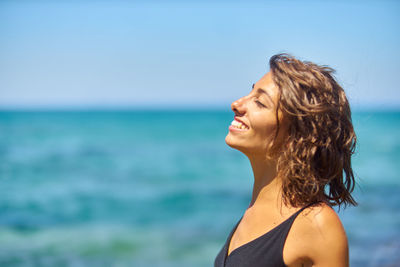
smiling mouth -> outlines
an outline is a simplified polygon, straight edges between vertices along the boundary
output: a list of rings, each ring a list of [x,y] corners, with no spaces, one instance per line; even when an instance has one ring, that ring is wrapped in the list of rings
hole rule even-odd
[[[231,126],[237,129],[246,130],[250,129],[249,128],[248,126],[236,120],[234,120],[231,122]]]

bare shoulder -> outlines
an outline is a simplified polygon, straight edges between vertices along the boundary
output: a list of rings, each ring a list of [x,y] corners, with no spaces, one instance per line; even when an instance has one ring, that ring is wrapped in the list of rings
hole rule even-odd
[[[319,238],[328,237],[333,234],[334,236],[341,235],[345,235],[344,229],[339,217],[335,211],[328,205],[323,203],[316,205],[312,206],[304,210],[299,216],[298,220],[298,225],[307,230],[311,230],[308,234],[312,234],[313,238]]]
[[[287,257],[288,262],[285,261],[288,266],[296,266],[301,262],[306,265],[319,266],[348,266],[348,243],[346,233],[338,215],[329,205],[322,203],[308,208],[301,212],[294,222],[287,238],[284,249],[284,261]],[[288,264],[292,261],[292,265]]]

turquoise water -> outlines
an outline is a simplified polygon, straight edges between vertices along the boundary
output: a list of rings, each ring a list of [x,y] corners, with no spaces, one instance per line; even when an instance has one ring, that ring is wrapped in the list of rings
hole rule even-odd
[[[1,111],[0,119],[0,266],[210,266],[230,231],[248,205],[252,186],[252,173],[247,157],[225,145],[224,139],[233,116],[231,112],[215,111],[127,111],[55,112],[11,112]],[[357,208],[348,208],[339,212],[349,238],[351,266],[394,266],[400,264],[400,134],[400,112],[356,112],[353,116],[359,143],[353,163],[358,182],[355,196],[360,204]]]

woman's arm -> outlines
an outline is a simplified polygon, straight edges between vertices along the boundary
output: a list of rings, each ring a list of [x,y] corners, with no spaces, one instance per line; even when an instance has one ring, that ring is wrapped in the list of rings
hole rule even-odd
[[[305,237],[305,240],[309,247],[307,255],[315,267],[345,267],[349,266],[349,253],[347,237],[343,226],[338,216],[334,210],[326,204],[311,210],[309,214],[306,215],[309,221],[309,228]]]
[[[304,266],[327,267],[349,267],[349,253],[347,237],[342,224],[338,216],[334,210],[326,204],[322,204],[303,211],[295,221],[290,232],[287,240],[288,250],[287,249],[288,266]]]

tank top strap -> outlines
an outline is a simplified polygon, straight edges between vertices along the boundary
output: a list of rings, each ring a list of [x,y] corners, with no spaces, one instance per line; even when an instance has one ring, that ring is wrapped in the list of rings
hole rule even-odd
[[[313,202],[303,207],[296,212],[284,222],[284,226],[282,228],[281,237],[280,235],[281,243],[280,241],[281,246],[281,250],[283,250],[283,247],[288,234],[294,221],[301,212],[309,207],[310,207],[318,203],[319,202]]]
[[[298,215],[299,214],[304,210],[307,208],[312,206],[318,203],[319,202],[315,202],[311,203],[303,207],[293,214],[290,219],[293,219],[294,220]]]

